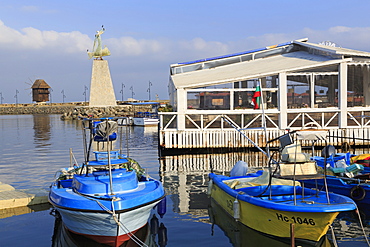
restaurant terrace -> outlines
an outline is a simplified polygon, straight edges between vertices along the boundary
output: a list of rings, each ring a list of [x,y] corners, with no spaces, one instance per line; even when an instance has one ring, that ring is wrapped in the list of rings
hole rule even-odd
[[[369,139],[370,105],[370,53],[339,47],[331,42],[309,43],[307,38],[285,43],[234,54],[174,64],[170,66],[169,96],[174,112],[160,112],[160,145],[163,150],[226,148],[245,148],[253,146],[234,127],[240,130],[260,146],[265,146],[267,140],[277,137],[287,131],[311,127],[330,130],[330,143],[334,145],[353,145],[353,138]],[[251,100],[258,85],[261,89],[261,104],[257,109]],[[367,144],[367,140],[359,140],[357,144]],[[259,128],[265,127],[266,132]]]

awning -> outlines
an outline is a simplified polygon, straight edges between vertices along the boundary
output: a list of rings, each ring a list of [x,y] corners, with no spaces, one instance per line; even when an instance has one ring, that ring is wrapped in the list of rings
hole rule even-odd
[[[201,70],[179,74],[172,75],[171,78],[176,88],[195,88],[234,82],[269,76],[276,75],[282,72],[295,72],[310,68],[337,64],[343,61],[349,61],[347,60],[339,59],[312,54],[302,51],[298,51],[285,54],[238,63],[218,67],[210,69]]]

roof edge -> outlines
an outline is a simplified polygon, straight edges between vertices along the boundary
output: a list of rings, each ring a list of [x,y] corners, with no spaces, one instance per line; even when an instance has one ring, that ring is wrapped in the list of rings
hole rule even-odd
[[[250,50],[242,52],[225,55],[196,60],[187,62],[183,62],[170,65],[170,67],[182,65],[187,65],[197,63],[210,61],[219,59],[224,58],[228,58],[230,57],[243,55],[257,52],[261,51],[275,48],[289,45],[294,43],[295,42],[299,42],[299,44],[308,41],[308,38],[304,38],[300,39],[287,42],[269,46],[257,49]]]

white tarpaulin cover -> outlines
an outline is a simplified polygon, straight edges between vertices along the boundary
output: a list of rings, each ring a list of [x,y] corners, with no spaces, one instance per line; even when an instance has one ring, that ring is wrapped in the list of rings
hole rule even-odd
[[[297,140],[312,140],[310,141],[319,140],[325,140],[327,139],[329,134],[328,130],[321,130],[314,129],[310,130],[304,130],[298,131],[296,132],[297,138]]]

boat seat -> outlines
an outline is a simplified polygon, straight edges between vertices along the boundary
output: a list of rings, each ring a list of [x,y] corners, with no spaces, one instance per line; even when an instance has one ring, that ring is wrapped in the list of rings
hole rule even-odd
[[[307,162],[303,163],[281,163],[279,164],[280,170],[280,176],[293,176],[294,174],[297,175],[316,175],[317,173],[316,163],[314,162]]]
[[[298,163],[302,163],[310,161],[311,156],[307,153],[302,153],[301,145],[299,144],[292,144],[285,146],[282,151],[281,159],[283,162],[287,162],[294,163],[292,162]]]

